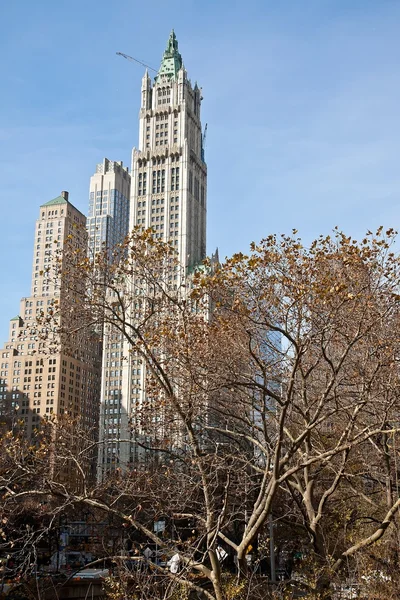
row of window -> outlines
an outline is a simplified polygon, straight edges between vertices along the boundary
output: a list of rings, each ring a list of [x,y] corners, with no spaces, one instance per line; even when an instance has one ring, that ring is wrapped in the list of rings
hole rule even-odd
[[[158,146],[167,145],[168,141],[167,139],[161,139],[155,141],[155,145],[156,147]],[[178,143],[178,138],[176,137],[173,138],[173,143],[176,144]],[[146,144],[146,148],[150,148],[150,142],[147,142]]]
[[[48,210],[47,215],[50,216],[57,216],[58,214],[58,210]],[[43,211],[42,214],[42,219],[44,219],[46,215],[45,211]],[[64,209],[61,209],[60,211],[60,215],[64,215]]]
[[[169,116],[170,115],[166,112],[162,113],[160,113],[156,114],[156,121],[159,121],[168,120]],[[176,118],[174,121],[174,125],[177,125],[178,122]],[[148,124],[150,121],[150,117],[149,117],[146,118]],[[177,116],[175,113],[175,117]]]
[[[161,169],[157,170],[152,170],[152,193],[165,193],[165,177],[166,179],[165,169]],[[140,172],[138,175],[138,185],[137,189],[139,197],[147,194],[147,176],[146,172],[142,173]],[[180,167],[171,167],[171,173],[170,180],[171,182],[170,187],[171,191],[179,190],[179,183]]]
[[[153,157],[152,160],[152,164],[153,166],[165,164],[167,158],[163,157]],[[170,157],[170,161],[173,162],[177,162],[181,159],[179,154],[171,154]],[[146,159],[140,159],[138,162],[138,167],[140,168],[144,167],[148,164],[147,163]]]

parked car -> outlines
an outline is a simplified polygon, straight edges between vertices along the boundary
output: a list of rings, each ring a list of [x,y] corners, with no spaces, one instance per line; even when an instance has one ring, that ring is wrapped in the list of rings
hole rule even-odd
[[[98,580],[103,579],[109,576],[109,569],[94,569],[88,568],[82,570],[78,572],[72,576],[72,580]]]

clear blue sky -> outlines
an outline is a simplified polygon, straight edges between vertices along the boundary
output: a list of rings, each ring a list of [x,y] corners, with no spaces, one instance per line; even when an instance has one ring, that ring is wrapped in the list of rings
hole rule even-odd
[[[72,203],[87,213],[89,177],[104,156],[129,164],[131,148],[136,144],[142,68],[115,55],[119,50],[158,67],[171,27],[175,28],[188,75],[203,87],[203,123],[208,122],[207,159],[209,171],[208,190],[208,252],[219,246],[222,257],[247,248],[250,240],[257,240],[271,232],[288,232],[295,226],[307,241],[337,224],[354,236],[378,225],[398,227],[400,212],[400,97],[399,42],[400,4],[398,0],[204,0],[107,1],[103,0],[17,0],[2,3],[0,125],[1,237],[2,275],[0,279],[0,344],[5,340],[9,319],[19,312],[19,298],[29,294],[34,224],[40,204],[58,195],[63,188],[69,190]]]

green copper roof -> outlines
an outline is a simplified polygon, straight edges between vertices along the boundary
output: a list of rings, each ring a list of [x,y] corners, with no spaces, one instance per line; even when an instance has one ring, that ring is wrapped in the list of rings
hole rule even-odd
[[[188,267],[187,270],[188,275],[191,275],[195,273],[202,273],[209,274],[210,272],[210,267],[202,262],[201,263],[197,263]]]
[[[169,78],[176,78],[178,72],[182,66],[182,59],[181,55],[178,50],[178,42],[174,30],[172,30],[168,41],[166,49],[164,52],[159,71],[155,79],[157,82],[157,78],[161,75],[165,75]]]
[[[20,319],[20,316],[17,316],[11,319],[9,320],[11,321],[15,321]]]
[[[51,200],[46,203],[42,204],[41,207],[46,206],[56,205],[65,204],[69,202],[61,195]]]

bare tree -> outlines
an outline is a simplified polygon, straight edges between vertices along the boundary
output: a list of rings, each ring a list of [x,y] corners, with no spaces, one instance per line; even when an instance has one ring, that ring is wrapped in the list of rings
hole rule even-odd
[[[152,238],[151,233],[135,231],[117,251],[118,261],[99,255],[94,264],[74,251],[69,260],[69,293],[64,296],[68,312],[62,314],[60,335],[75,335],[109,325],[122,336],[130,353],[140,357],[146,370],[146,402],[132,407],[130,441],[148,449],[150,459],[123,472],[117,469],[96,486],[80,476],[84,484],[79,493],[46,476],[38,489],[26,480],[26,491],[16,492],[9,483],[10,471],[5,469],[4,507],[28,493],[31,497],[50,496],[63,505],[84,505],[118,519],[129,533],[130,544],[140,552],[144,543],[154,543],[167,559],[179,553],[180,570],[171,574],[164,564],[153,567],[167,580],[183,582],[192,591],[217,600],[250,593],[255,586],[254,565],[268,534],[268,519],[279,519],[294,530],[298,554],[304,555],[301,570],[311,597],[330,598],[333,583],[343,581],[361,556],[394,528],[399,506],[397,480],[399,313],[399,260],[390,249],[394,232],[370,234],[359,244],[337,230],[332,237],[320,238],[306,249],[297,237],[270,237],[253,246],[249,255],[236,254],[216,271],[206,265],[190,278],[180,274],[176,288],[174,274],[181,272],[172,248]],[[236,575],[227,568],[234,556],[239,569]],[[166,523],[164,533],[154,531],[154,521]]]

